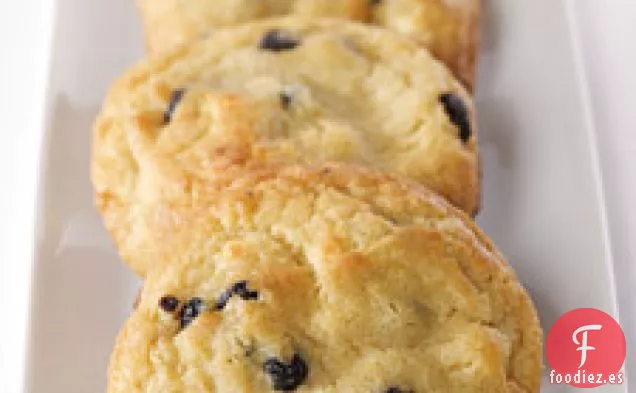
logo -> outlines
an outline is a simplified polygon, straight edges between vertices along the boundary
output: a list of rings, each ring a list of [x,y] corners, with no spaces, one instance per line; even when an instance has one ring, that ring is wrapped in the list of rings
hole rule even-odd
[[[578,345],[580,344],[581,346],[577,348],[577,351],[582,351],[581,362],[578,368],[582,368],[585,364],[587,357],[587,350],[595,350],[595,348],[587,345],[588,341],[588,330],[601,330],[603,325],[586,325],[588,326],[583,326],[576,330],[575,331],[572,337],[573,342]],[[577,337],[580,332],[583,338],[582,343],[578,341]]]
[[[618,323],[609,315],[599,310],[588,308],[572,310],[558,319],[549,331],[546,342],[546,354],[548,362],[552,370],[550,376],[551,382],[566,383],[575,387],[587,388],[600,386],[609,383],[622,383],[623,376],[619,373],[626,357],[626,343],[624,333]]]

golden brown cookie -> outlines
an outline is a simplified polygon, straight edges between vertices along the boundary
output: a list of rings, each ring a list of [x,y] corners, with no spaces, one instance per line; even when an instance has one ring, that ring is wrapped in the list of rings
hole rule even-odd
[[[338,165],[317,169],[297,168],[252,170],[240,176],[229,172],[221,185],[165,175],[175,181],[170,198],[157,202],[136,233],[155,246],[149,248],[158,265],[148,277],[138,307],[123,329],[111,358],[108,393],[201,392],[237,393],[278,391],[350,393],[386,392],[539,393],[542,354],[542,335],[533,305],[508,264],[466,215],[451,207],[439,196],[417,185],[404,183],[371,171]],[[130,249],[132,259],[143,260],[143,246]]]
[[[327,162],[342,162],[373,167],[426,185],[468,212],[474,213],[479,207],[479,175],[477,155],[477,139],[471,99],[451,74],[424,49],[396,33],[360,24],[330,21],[301,21],[297,19],[282,19],[223,30],[206,39],[151,58],[134,67],[114,84],[95,123],[92,164],[92,177],[99,207],[111,232],[135,223],[113,220],[114,209],[132,210],[135,198],[156,198],[163,190],[147,180],[156,175],[146,161],[152,156],[162,156],[166,166],[208,177],[229,165],[292,164],[316,165]]]
[[[474,82],[479,31],[480,0],[474,0],[205,0],[137,0],[144,24],[147,46],[152,53],[190,41],[216,28],[235,25],[253,20],[277,16],[289,15],[306,18],[331,17],[344,18],[383,26],[413,37],[432,51],[434,55],[446,63],[460,80],[472,89]]]

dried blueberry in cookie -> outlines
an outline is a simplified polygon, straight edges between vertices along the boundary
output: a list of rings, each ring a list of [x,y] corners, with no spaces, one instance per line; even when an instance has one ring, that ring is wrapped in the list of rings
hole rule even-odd
[[[179,314],[180,328],[183,329],[190,325],[200,314],[206,310],[206,304],[204,300],[198,297],[194,297],[186,302],[181,310]]]
[[[166,312],[171,313],[177,310],[178,307],[180,302],[179,301],[176,297],[168,295],[166,295],[159,300],[159,306],[162,310]]]
[[[294,48],[299,45],[300,41],[289,33],[283,30],[278,29],[274,29],[266,32],[259,44],[259,48],[265,50],[276,52],[286,51]]]
[[[215,310],[219,311],[224,309],[227,304],[233,295],[233,291],[230,289],[228,289],[221,294],[217,300],[215,304]]]
[[[296,353],[288,364],[276,358],[270,358],[265,361],[263,368],[264,372],[269,376],[273,389],[277,391],[293,391],[299,387],[306,379],[308,375],[308,367],[304,359]]]
[[[457,95],[453,93],[445,93],[440,96],[439,100],[444,106],[444,108],[452,123],[459,128],[459,137],[463,142],[467,142],[471,136],[471,129],[469,111],[462,99]]]
[[[244,300],[257,300],[259,295],[257,291],[253,291],[248,289],[247,281],[242,280],[234,284],[220,295],[216,302],[215,307],[216,310],[223,310],[233,295],[237,295]]]
[[[293,99],[293,97],[291,93],[287,91],[282,91],[279,95],[281,105],[283,109],[287,110],[291,106]]]
[[[176,89],[171,95],[167,109],[164,113],[164,124],[167,124],[171,122],[174,111],[181,101],[185,93],[185,89]]]
[[[248,289],[247,281],[240,281],[233,285],[232,289],[233,293],[240,297],[241,299],[246,300],[258,300],[258,291],[253,291]]]
[[[390,388],[386,389],[384,393],[414,393],[411,391],[403,390],[397,387],[388,387]]]

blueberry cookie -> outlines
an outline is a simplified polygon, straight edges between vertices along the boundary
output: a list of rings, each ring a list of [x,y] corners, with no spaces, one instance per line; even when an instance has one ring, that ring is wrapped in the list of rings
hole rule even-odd
[[[479,30],[478,25],[480,7],[479,0],[207,0],[137,0],[145,29],[147,46],[150,51],[155,52],[192,40],[215,28],[234,25],[268,17],[288,15],[306,18],[331,17],[342,18],[384,26],[412,37],[431,50],[434,55],[446,63],[460,80],[471,89],[474,81]]]
[[[154,244],[155,259],[164,265],[149,274],[138,306],[119,336],[109,369],[109,393],[158,392],[351,392],[478,393],[514,392],[539,393],[542,354],[542,334],[532,302],[501,255],[465,215],[428,190],[371,171],[336,165],[313,169],[297,168],[252,170],[241,176],[228,176],[224,187],[208,189],[209,184],[190,181],[187,195],[155,206],[153,218],[146,229]]]
[[[471,98],[445,67],[430,56],[428,51],[396,33],[352,22],[282,19],[221,30],[208,38],[154,57],[132,68],[113,85],[95,124],[92,165],[92,177],[99,207],[111,232],[135,224],[116,212],[134,210],[133,199],[159,197],[161,191],[154,187],[157,172],[147,164],[149,157],[162,156],[168,167],[210,177],[229,166],[248,166],[255,163],[313,165],[328,162],[343,162],[374,167],[427,185],[470,214],[476,212],[479,204],[479,178],[476,132]]]

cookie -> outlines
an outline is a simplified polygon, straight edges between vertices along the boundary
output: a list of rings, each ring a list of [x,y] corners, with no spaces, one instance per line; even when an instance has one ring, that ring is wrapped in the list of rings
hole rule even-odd
[[[92,164],[92,176],[99,210],[103,213],[108,230],[135,224],[112,218],[115,210],[131,210],[132,199],[156,197],[162,190],[151,189],[154,169],[147,162],[150,156],[161,156],[173,168],[209,177],[230,165],[248,166],[252,163],[317,165],[327,162],[341,162],[369,166],[425,184],[468,212],[475,213],[479,205],[479,174],[477,154],[477,138],[472,100],[445,67],[409,39],[385,30],[351,22],[284,19],[221,30],[208,38],[154,57],[132,68],[114,84],[95,123]]]
[[[294,168],[250,171],[241,176],[228,176],[225,186],[213,189],[192,180],[187,196],[154,206],[154,221],[146,228],[154,243],[155,258],[164,266],[149,273],[139,306],[123,328],[111,358],[108,393],[159,392],[406,392],[516,392],[539,393],[543,337],[532,302],[499,252],[466,215],[453,208],[440,197],[418,185],[404,183],[381,174],[345,166],[330,166],[320,169]]]
[[[460,80],[471,89],[474,85],[477,49],[479,38],[479,28],[480,0],[311,0],[189,0],[185,2],[178,0],[137,0],[142,17],[148,49],[153,53],[188,41],[207,33],[214,28],[229,26],[269,17],[291,15],[306,18],[331,17],[348,19],[386,27],[412,37],[431,50],[434,55],[446,63]]]

